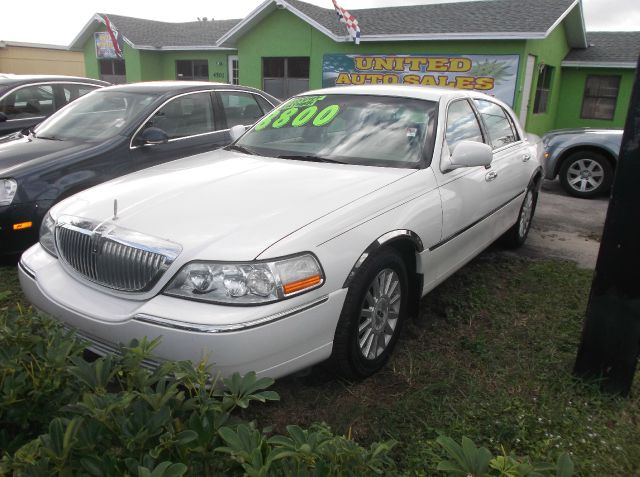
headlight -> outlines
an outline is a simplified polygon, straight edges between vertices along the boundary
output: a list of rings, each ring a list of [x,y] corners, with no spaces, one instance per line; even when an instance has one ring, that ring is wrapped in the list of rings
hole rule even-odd
[[[270,261],[239,263],[193,262],[186,265],[179,271],[163,292],[167,295],[222,304],[252,305],[270,303],[317,288],[323,284],[324,276],[318,260],[312,254],[306,253],[297,256]]]
[[[11,204],[16,193],[17,189],[17,182],[13,179],[0,179],[0,206],[6,206]]]
[[[55,221],[48,212],[42,222],[40,229],[40,243],[43,248],[53,256],[57,257],[55,246]]]

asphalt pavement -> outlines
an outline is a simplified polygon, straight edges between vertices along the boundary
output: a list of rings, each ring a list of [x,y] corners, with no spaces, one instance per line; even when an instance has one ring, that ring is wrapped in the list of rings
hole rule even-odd
[[[516,252],[520,255],[533,257],[556,258],[574,261],[582,268],[595,268],[603,227],[608,205],[608,196],[604,196],[593,199],[582,199],[571,197],[561,188],[558,180],[543,183],[531,229],[526,244]]]

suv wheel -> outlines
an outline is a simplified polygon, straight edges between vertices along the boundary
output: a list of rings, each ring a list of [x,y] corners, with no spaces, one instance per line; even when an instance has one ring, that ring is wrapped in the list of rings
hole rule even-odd
[[[611,184],[613,175],[613,170],[611,165],[606,157],[596,152],[588,151],[579,151],[572,154],[563,162],[559,172],[561,185],[571,195],[582,198],[592,198],[603,193],[608,190]]]

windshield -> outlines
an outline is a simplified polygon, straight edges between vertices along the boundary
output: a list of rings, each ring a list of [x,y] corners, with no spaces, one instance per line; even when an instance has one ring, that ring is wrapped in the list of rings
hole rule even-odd
[[[45,139],[66,140],[77,140],[91,142],[98,142],[116,136],[137,118],[140,112],[144,110],[156,100],[157,96],[144,93],[96,90],[74,101],[53,115],[36,128],[36,137]]]
[[[364,95],[335,95],[301,96],[292,98],[261,120],[235,143],[234,148],[256,154],[298,160],[314,160],[320,162],[338,162],[351,164],[392,167],[416,167],[421,163],[423,147],[432,140],[434,119],[437,109],[436,102],[408,98]]]

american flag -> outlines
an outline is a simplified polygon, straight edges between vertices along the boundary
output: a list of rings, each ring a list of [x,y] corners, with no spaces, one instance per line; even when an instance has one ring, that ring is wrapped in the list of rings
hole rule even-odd
[[[123,36],[117,31],[116,27],[112,24],[107,16],[103,14],[102,19],[106,26],[108,32],[111,38],[114,49],[116,54],[119,58],[123,58]]]
[[[351,15],[347,10],[343,8],[338,6],[336,0],[332,0],[335,9],[338,17],[341,22],[345,24],[350,35],[356,44],[360,44],[360,30],[357,19]]]

